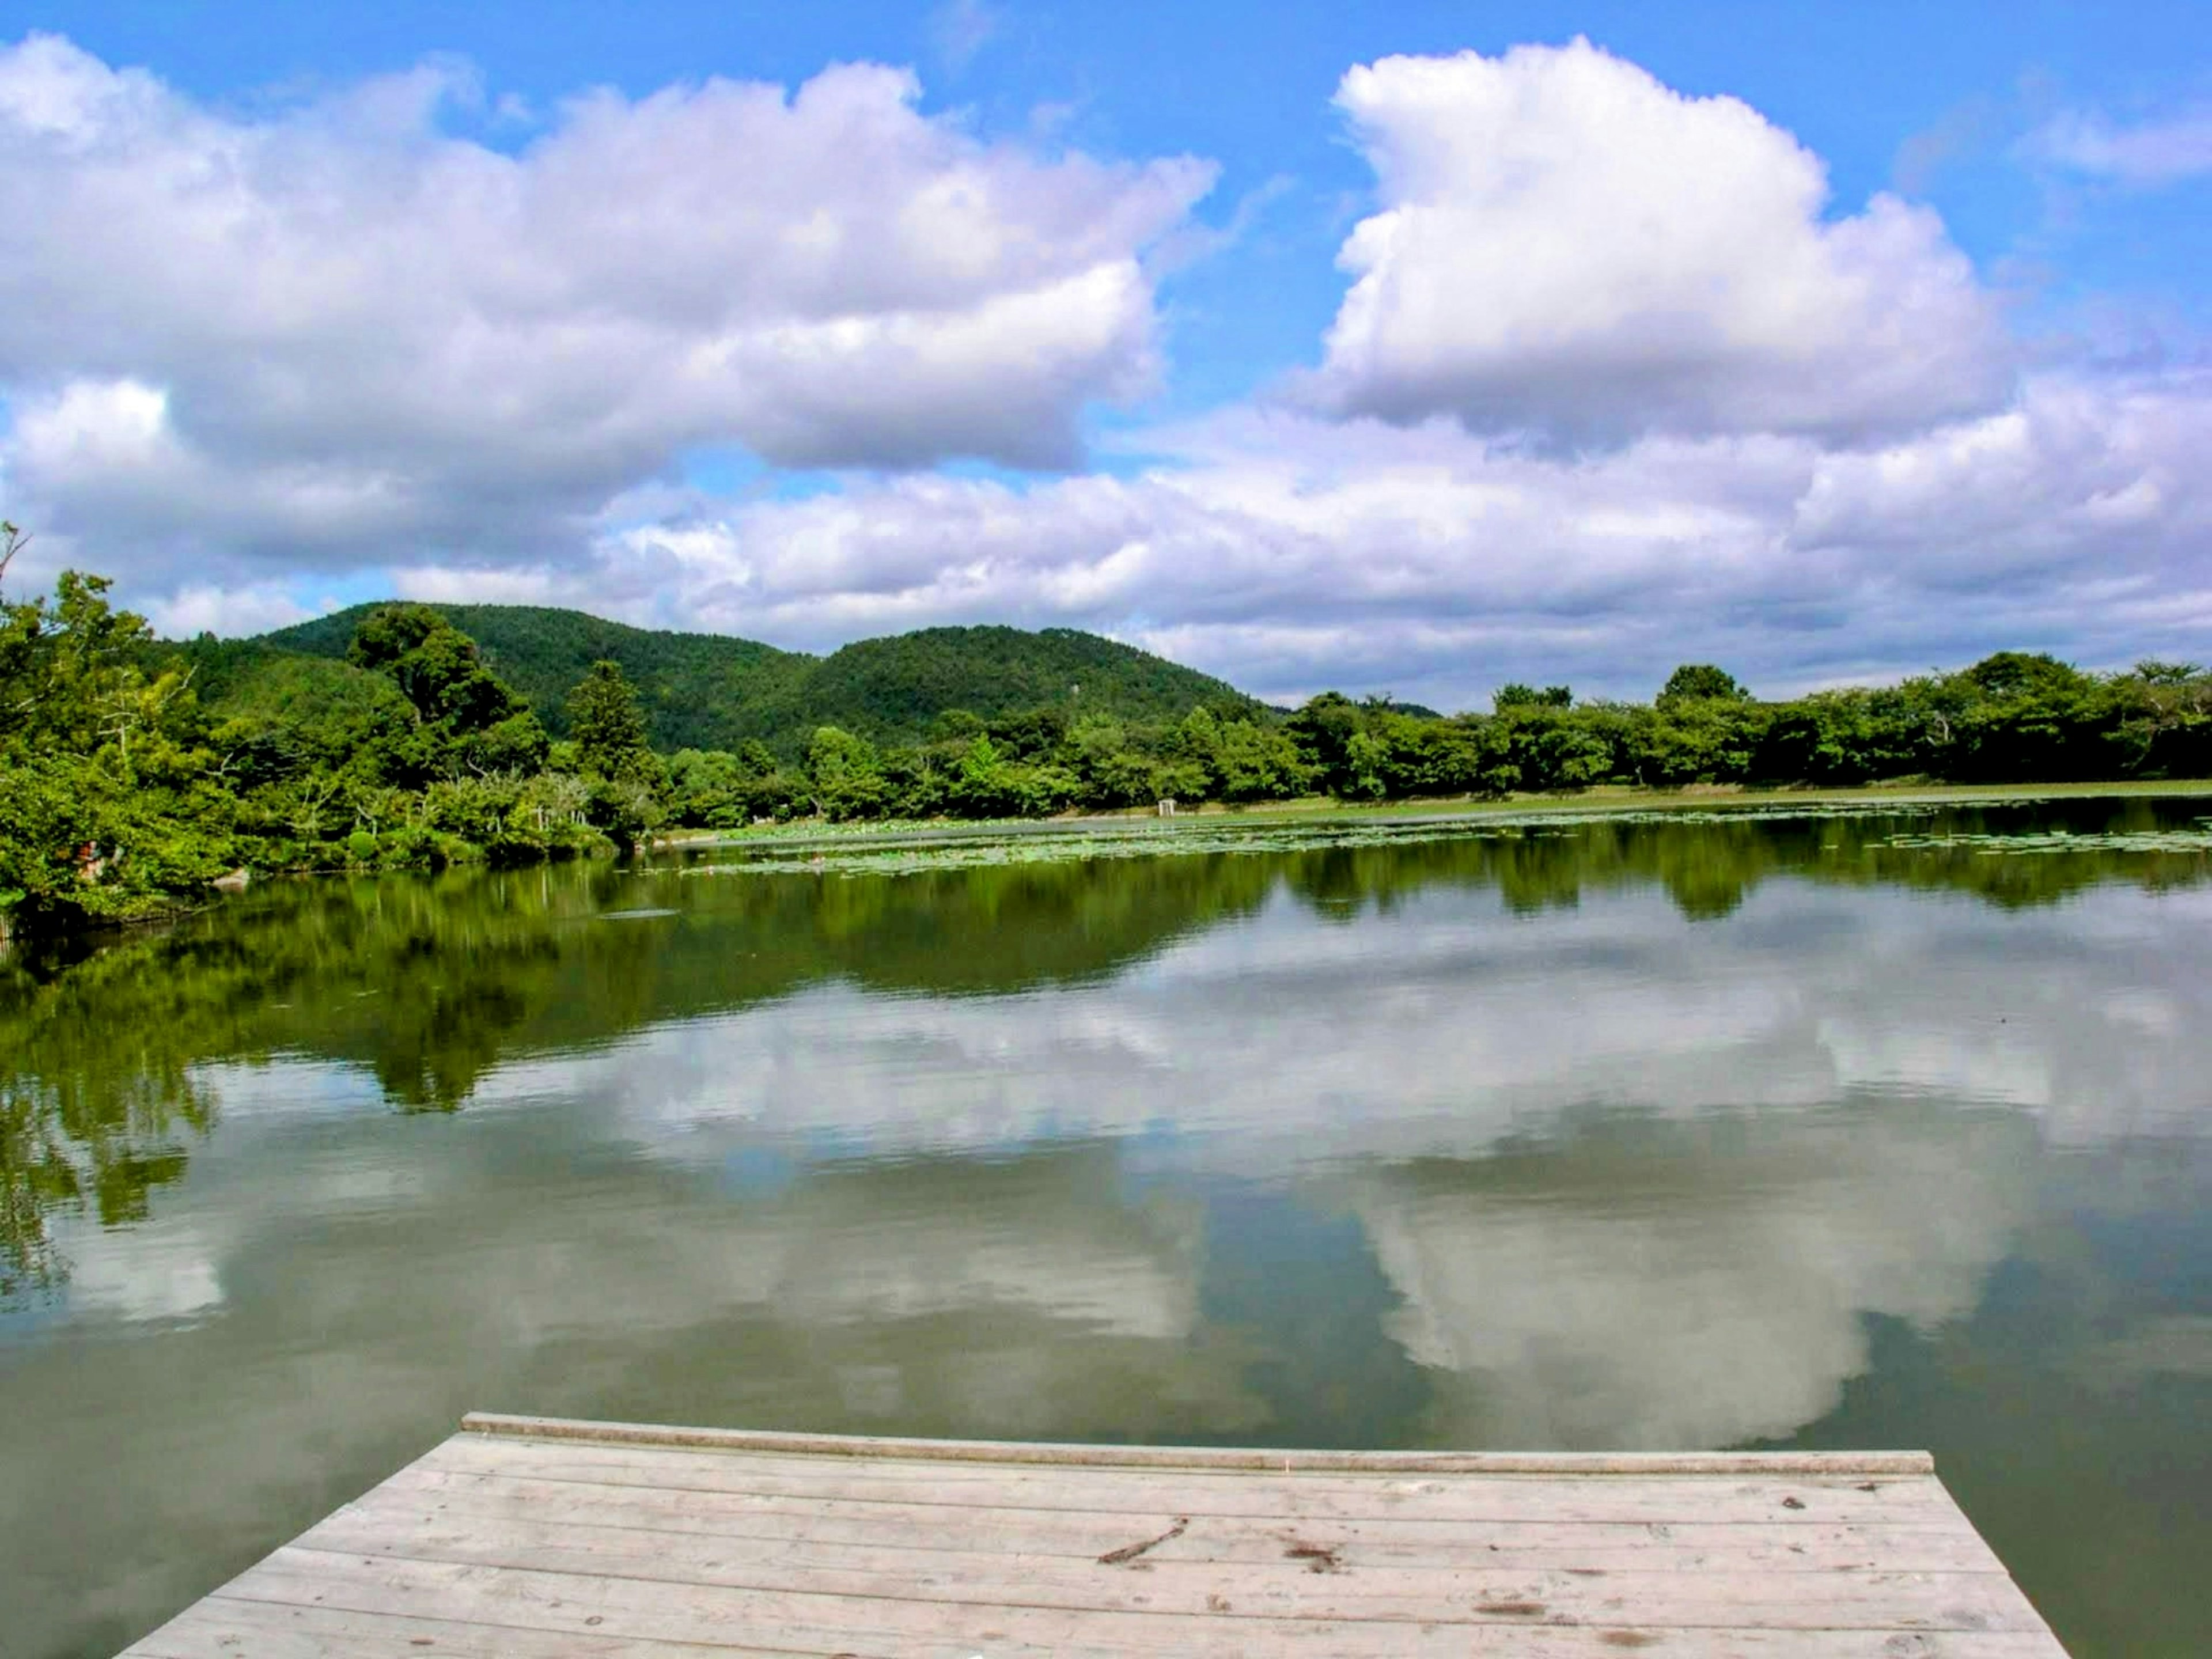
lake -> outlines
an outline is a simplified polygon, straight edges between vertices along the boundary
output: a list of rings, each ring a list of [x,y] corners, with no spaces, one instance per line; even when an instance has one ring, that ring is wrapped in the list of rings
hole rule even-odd
[[[39,1659],[107,1655],[449,1433],[465,1409],[869,1433],[1373,1447],[1557,1448],[1920,1447],[2077,1656],[2212,1653],[2212,799],[1241,828],[1231,821],[1106,836],[781,848],[764,867],[726,848],[643,864],[270,884],[160,934],[0,967],[0,1649]]]

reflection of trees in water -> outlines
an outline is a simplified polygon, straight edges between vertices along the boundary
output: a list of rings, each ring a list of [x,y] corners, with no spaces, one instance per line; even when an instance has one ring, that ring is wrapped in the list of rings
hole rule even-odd
[[[52,1285],[63,1272],[46,1232],[47,1212],[76,1199],[81,1189],[75,1166],[51,1114],[42,1109],[36,1088],[25,1080],[13,1079],[0,1086],[0,1301]]]
[[[1965,892],[2008,908],[2054,903],[2095,885],[2125,880],[2151,891],[2200,885],[2212,874],[2212,858],[2202,852],[2082,850],[2003,856],[1977,839],[1942,847],[1888,845],[1900,833],[1974,837],[2064,828],[2076,834],[2147,834],[2196,818],[2199,802],[2064,801],[1899,816],[1720,817],[1692,822],[1599,817],[1571,823],[1523,823],[1460,840],[1331,849],[1288,856],[1289,883],[1322,915],[1344,916],[1369,902],[1385,908],[1398,898],[1438,884],[1495,889],[1516,915],[1574,907],[1584,893],[1659,884],[1692,921],[1725,918],[1764,880],[1786,875],[1824,882]]]
[[[186,1164],[185,1139],[212,1123],[216,1103],[189,1074],[206,1030],[179,1027],[179,987],[141,980],[137,951],[125,949],[94,957],[46,987],[27,993],[19,983],[0,1010],[0,1297],[52,1287],[67,1272],[47,1233],[46,1218],[59,1210],[88,1211],[106,1226],[141,1220],[149,1213],[150,1191],[179,1178]],[[221,1006],[220,985],[201,988],[209,1006]]]
[[[185,1133],[203,1133],[215,1120],[215,1103],[175,1071],[141,1076],[123,1061],[118,1066],[77,1066],[58,1087],[24,1072],[0,1080],[0,1300],[58,1285],[67,1269],[46,1232],[46,1217],[60,1210],[89,1210],[107,1228],[147,1218],[152,1191],[184,1176]]]
[[[686,881],[672,871],[577,866],[408,878],[277,883],[157,935],[131,937],[76,962],[0,964],[0,1203],[4,1203],[6,1294],[52,1283],[58,1269],[45,1218],[88,1201],[108,1224],[143,1216],[148,1190],[182,1174],[188,1138],[211,1122],[214,1103],[194,1078],[196,1067],[292,1052],[364,1066],[401,1110],[455,1110],[493,1065],[517,1053],[606,1042],[646,1024],[781,997],[808,983],[840,976],[883,989],[994,992],[1104,975],[1190,931],[1257,908],[1274,878],[1263,860],[1215,857],[1118,866],[1044,865],[880,880]],[[676,917],[605,920],[605,912],[690,906]]]
[[[195,1067],[296,1052],[364,1066],[402,1110],[454,1110],[491,1067],[515,1054],[603,1042],[642,1026],[781,998],[809,983],[842,978],[880,990],[986,994],[1101,977],[1227,919],[1252,915],[1279,883],[1323,918],[1391,908],[1434,886],[1495,890],[1516,915],[1576,905],[1583,894],[1662,885],[1692,921],[1727,916],[1759,882],[1775,877],[1966,891],[2007,907],[2051,902],[2097,883],[2124,878],[2150,889],[2202,883],[2205,855],[2092,850],[1993,858],[1976,846],[1891,848],[1890,836],[2065,826],[2079,831],[2155,830],[2194,808],[2138,799],[1898,816],[1666,821],[1611,819],[1489,827],[1463,839],[1259,856],[1229,854],[973,867],[890,878],[685,878],[674,869],[586,865],[405,878],[276,883],[158,935],[136,937],[76,961],[0,962],[0,1192],[10,1285],[42,1284],[57,1271],[42,1218],[60,1207],[87,1207],[111,1223],[144,1214],[149,1191],[181,1174],[189,1139],[213,1116]],[[605,913],[658,909],[678,914],[608,921]]]

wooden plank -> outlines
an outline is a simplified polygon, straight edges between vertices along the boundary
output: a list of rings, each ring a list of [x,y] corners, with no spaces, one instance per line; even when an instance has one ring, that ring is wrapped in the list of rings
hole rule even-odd
[[[1109,1467],[1243,1471],[1301,1470],[1343,1472],[1539,1474],[1926,1475],[1934,1474],[1933,1458],[1924,1451],[1813,1451],[1762,1453],[1638,1453],[1395,1451],[1121,1445],[866,1437],[651,1425],[470,1412],[462,1419],[463,1433],[658,1448],[747,1451],[879,1462],[915,1460],[936,1462],[1043,1465],[1060,1469]]]
[[[1723,1571],[1531,1570],[1516,1562],[1466,1563],[1447,1576],[1424,1568],[1344,1565],[1316,1573],[1323,1556],[1231,1564],[1148,1557],[1123,1565],[1000,1552],[823,1544],[777,1546],[586,1526],[507,1522],[393,1531],[375,1516],[326,1521],[294,1547],[357,1559],[473,1565],[585,1579],[611,1577],[736,1591],[793,1593],[871,1601],[1304,1620],[1486,1624],[1503,1617],[1601,1624],[1628,1614],[1648,1628],[1850,1628],[1893,1631],[2040,1629],[2004,1574],[1849,1571],[1785,1576]]]
[[[551,1422],[525,1436],[522,1419],[474,1418],[456,1435],[145,1639],[133,1659],[366,1659],[443,1652],[465,1659],[701,1659],[728,1655],[1103,1659],[1121,1655],[1460,1655],[1479,1659],[1602,1659],[1645,1647],[1696,1659],[2063,1659],[2061,1649],[1918,1454],[1654,1457],[1265,1452],[884,1441]]]
[[[1631,1620],[1595,1626],[1553,1626],[1528,1616],[1502,1615],[1487,1626],[1352,1623],[971,1606],[773,1592],[736,1597],[694,1586],[341,1556],[285,1548],[217,1597],[316,1605],[371,1620],[398,1616],[568,1634],[807,1652],[899,1655],[1174,1655],[1328,1654],[1349,1658],[1511,1656],[1511,1659],[1608,1659],[1648,1646],[1665,1655],[1882,1656],[1882,1659],[2051,1659],[2055,1647],[2030,1632],[1891,1633],[1829,1630],[1655,1632]]]
[[[1569,1480],[1509,1475],[1395,1478],[1376,1474],[1302,1474],[1106,1468],[1066,1471],[1025,1466],[995,1468],[906,1462],[880,1467],[732,1453],[650,1450],[456,1437],[419,1462],[416,1468],[638,1487],[738,1492],[836,1501],[890,1501],[957,1508],[977,1503],[1014,1508],[1350,1519],[1419,1516],[1460,1521],[1621,1521],[1647,1523],[1727,1521],[1774,1526],[1913,1520],[1965,1524],[1940,1483],[1931,1478],[1851,1480],[1834,1477],[1760,1481],[1717,1476],[1609,1476]]]
[[[678,1643],[602,1634],[598,1629],[556,1631],[243,1600],[219,1594],[202,1601],[130,1649],[124,1659],[395,1659],[398,1655],[411,1659],[812,1659],[825,1650],[818,1644],[798,1648]]]
[[[1703,1490],[1698,1482],[1726,1482],[1749,1491],[1809,1487],[1941,1492],[1932,1474],[1827,1470],[1778,1474],[1720,1468],[1694,1472],[1635,1469],[1453,1471],[1304,1468],[1291,1456],[1253,1468],[1135,1465],[1114,1463],[1055,1465],[1043,1461],[999,1463],[966,1460],[893,1459],[878,1462],[775,1451],[750,1451],[471,1435],[453,1437],[419,1460],[430,1467],[504,1469],[558,1462],[578,1469],[747,1469],[802,1476],[824,1483],[923,1480],[952,1489],[1079,1483],[1081,1491],[1156,1487],[1165,1482],[1220,1490],[1254,1488],[1255,1483],[1340,1485],[1346,1490],[1411,1491],[1447,1484],[1455,1486],[1480,1484],[1535,1490],[1602,1482],[1607,1490]]]
[[[1299,1468],[1294,1460],[1249,1469],[1106,1464],[1057,1466],[1042,1461],[998,1464],[963,1460],[896,1459],[877,1462],[768,1451],[756,1452],[558,1440],[540,1441],[479,1434],[453,1436],[416,1460],[421,1466],[496,1469],[556,1462],[576,1468],[732,1470],[751,1469],[805,1474],[825,1483],[927,1480],[959,1487],[1080,1482],[1084,1490],[1172,1482],[1228,1490],[1273,1481],[1361,1489],[1411,1491],[1440,1485],[1516,1486],[1532,1490],[1602,1485],[1607,1489],[1682,1489],[1711,1482],[1751,1489],[1793,1488],[1941,1490],[1932,1475],[1850,1471],[1779,1475],[1722,1468],[1695,1474],[1620,1470],[1592,1472],[1327,1470]]]
[[[967,1546],[1091,1559],[1130,1540],[1132,1517],[1113,1512],[965,1505],[949,1524],[944,1505],[876,1502],[823,1503],[807,1498],[597,1485],[413,1469],[403,1471],[347,1508],[382,1516],[394,1527],[411,1521],[539,1519],[766,1541],[823,1541],[908,1548],[954,1526]],[[1325,1535],[1360,1559],[1412,1566],[1450,1566],[1486,1553],[1510,1553],[1513,1560],[1564,1567],[1829,1571],[1844,1567],[2003,1571],[1984,1540],[1955,1517],[1931,1523],[1805,1524],[1782,1533],[1750,1522],[1452,1522],[1410,1517],[1334,1522]],[[1279,1517],[1212,1516],[1202,1535],[1206,1559],[1279,1559],[1291,1524]],[[1188,1536],[1162,1548],[1158,1555],[1192,1555],[1202,1547]]]

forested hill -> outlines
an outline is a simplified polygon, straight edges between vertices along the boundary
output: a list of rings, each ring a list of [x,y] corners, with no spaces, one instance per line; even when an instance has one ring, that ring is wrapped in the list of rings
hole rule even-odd
[[[1223,682],[1140,650],[1084,632],[1056,628],[1033,633],[1008,627],[937,628],[853,643],[822,659],[731,636],[640,629],[568,609],[453,604],[434,608],[478,645],[488,666],[518,693],[556,737],[566,732],[566,696],[596,659],[615,660],[637,688],[656,749],[732,750],[756,737],[781,750],[802,746],[816,726],[836,726],[877,740],[913,741],[928,735],[940,715],[960,709],[987,722],[1042,708],[1143,720],[1179,720],[1198,705],[1251,713],[1261,705]],[[365,604],[260,636],[245,647],[343,659],[362,619],[377,606]],[[230,673],[250,672],[234,645],[224,651]]]
[[[656,747],[670,751],[687,747],[729,748],[746,736],[766,735],[742,718],[803,678],[816,659],[736,637],[641,629],[571,610],[520,605],[449,605],[434,607],[450,623],[476,641],[489,668],[521,696],[555,736],[566,733],[568,695],[598,659],[615,660],[637,688]],[[379,607],[367,603],[260,636],[251,644],[342,660],[362,619]]]
[[[1085,632],[1060,628],[1031,632],[1001,626],[936,628],[852,643],[812,664],[786,695],[763,711],[771,724],[770,737],[832,724],[878,738],[925,737],[941,714],[962,709],[988,723],[1038,709],[1055,709],[1072,720],[1093,713],[1137,721],[1179,720],[1196,707],[1249,714],[1261,705],[1223,682],[1141,650]]]

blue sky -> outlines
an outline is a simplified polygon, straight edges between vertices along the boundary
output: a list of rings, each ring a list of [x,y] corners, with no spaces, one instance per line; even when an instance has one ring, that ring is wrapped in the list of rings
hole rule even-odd
[[[1469,706],[1510,677],[1639,696],[1680,656],[1717,657],[1769,689],[1886,676],[2024,644],[2112,666],[2144,653],[2212,656],[2208,504],[2189,460],[2212,428],[2204,368],[2212,215],[2212,13],[2179,6],[1018,5],[48,5],[0,27],[0,204],[35,232],[0,252],[0,507],[40,529],[39,557],[106,569],[164,626],[241,631],[372,592],[543,600],[812,647],[927,622],[1064,623],[1132,637],[1281,697],[1336,684]],[[708,82],[779,88],[780,115]]]

